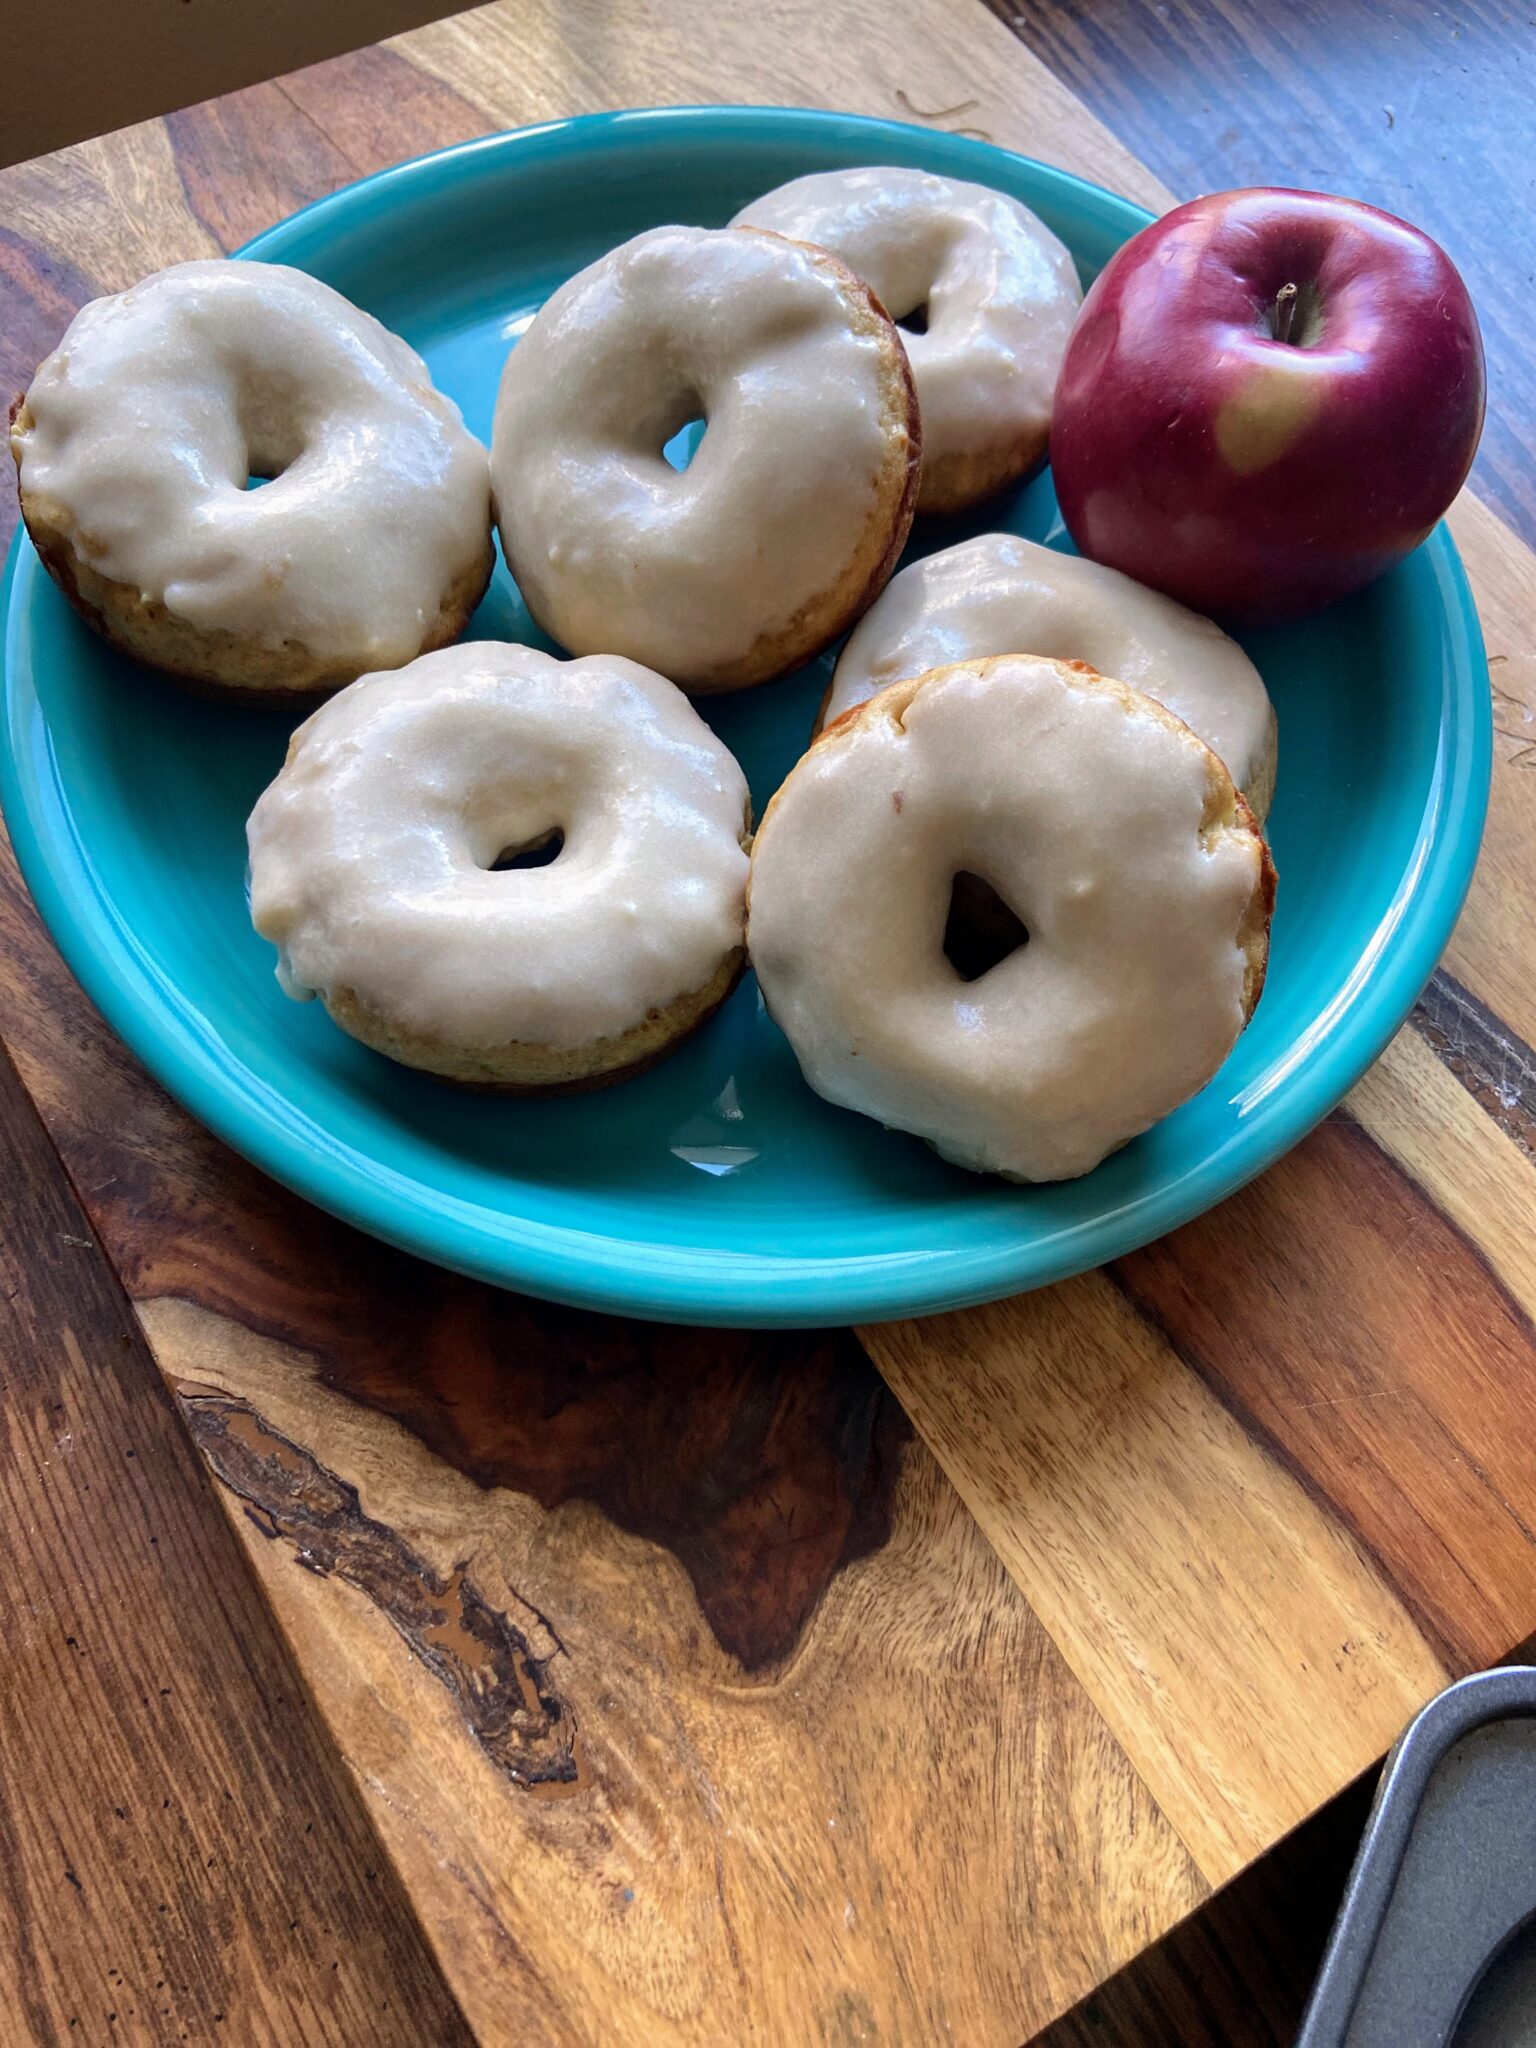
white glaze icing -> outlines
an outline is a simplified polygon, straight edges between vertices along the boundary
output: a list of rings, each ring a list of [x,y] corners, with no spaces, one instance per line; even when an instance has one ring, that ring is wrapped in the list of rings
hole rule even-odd
[[[692,688],[709,687],[718,671],[790,625],[809,603],[837,583],[865,536],[891,456],[879,337],[854,323],[842,274],[824,258],[772,236],[664,226],[626,242],[556,291],[510,354],[501,385],[491,446],[502,546],[532,613],[552,635],[573,651],[619,650]],[[686,472],[676,473],[663,458],[663,446],[681,427],[702,416],[708,425]]]
[[[1246,789],[1270,748],[1273,711],[1261,677],[1241,648],[1209,620],[1113,569],[1007,534],[989,534],[929,556],[898,572],[849,637],[836,667],[825,716],[828,722],[893,682],[972,657],[1027,652],[1064,660],[1077,659],[1155,698],[1185,721],[1223,760],[1240,788]]]
[[[212,258],[174,266],[81,309],[26,394],[35,425],[20,441],[21,489],[65,511],[79,559],[203,629],[222,629],[263,648],[295,639],[317,654],[392,666],[416,654],[448,591],[483,556],[490,528],[488,458],[412,349],[331,288],[290,267]],[[261,489],[247,490],[247,476],[282,471]]]
[[[920,401],[926,466],[948,456],[988,455],[1023,445],[1030,461],[1044,451],[1055,381],[1083,293],[1068,249],[1026,206],[989,188],[907,168],[871,167],[806,175],[762,196],[736,215],[736,224],[763,228],[828,248],[869,284],[897,321],[926,306],[927,331],[904,336]]]
[[[299,727],[283,770],[257,803],[248,825],[253,923],[281,952],[283,986],[297,995],[348,989],[395,1026],[454,1047],[483,1050],[519,1043],[571,1049],[626,1032],[653,1010],[705,985],[742,940],[747,788],[740,767],[673,684],[623,658],[598,656],[567,663],[521,645],[469,642],[354,682]],[[559,856],[545,867],[492,872],[498,856],[558,831],[565,836]]]
[[[1243,1026],[1244,960],[1237,934],[1262,877],[1259,839],[1231,828],[1201,839],[1209,754],[1189,733],[1102,682],[1046,660],[1018,657],[946,669],[922,685],[899,724],[879,703],[817,743],[790,774],[756,835],[750,884],[749,948],[769,1010],[788,1035],[810,1085],[826,1098],[923,1137],[957,1164],[1035,1181],[1075,1176],[1176,1107],[1214,1074]],[[963,981],[941,951],[953,875],[963,870],[983,876],[1024,921],[1029,942],[974,981]]]

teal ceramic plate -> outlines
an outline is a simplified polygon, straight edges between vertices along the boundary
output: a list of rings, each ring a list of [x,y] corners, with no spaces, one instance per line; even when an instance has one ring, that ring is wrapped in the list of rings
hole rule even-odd
[[[913,1140],[821,1103],[806,1087],[749,979],[710,1027],[667,1064],[612,1092],[536,1105],[461,1095],[370,1055],[331,1026],[319,1007],[286,1002],[245,914],[243,820],[284,754],[285,720],[198,702],[118,659],[76,622],[23,540],[12,554],[5,594],[6,753],[0,790],[27,881],[71,966],[108,1019],[160,1079],[225,1140],[312,1201],[414,1252],[511,1287],[616,1311],[697,1322],[785,1324],[873,1320],[970,1304],[1055,1280],[1146,1242],[1219,1200],[1293,1144],[1351,1085],[1401,1023],[1445,942],[1474,866],[1490,774],[1491,720],[1477,621],[1452,543],[1441,531],[1378,587],[1312,622],[1249,640],[1279,710],[1282,764],[1272,830],[1281,883],[1268,988],[1253,1025],[1205,1093],[1081,1182],[1029,1189],[962,1174]],[[1087,279],[1147,216],[1068,175],[963,138],[810,111],[698,109],[597,116],[485,140],[402,166],[335,194],[259,238],[248,253],[313,270],[412,340],[484,436],[504,355],[554,285],[619,241],[656,222],[722,223],[753,194],[804,171],[869,162],[913,164],[989,183],[1031,204],[1070,245]],[[760,809],[802,748],[829,664],[703,709],[747,769]],[[999,524],[1063,544],[1049,480],[1042,477],[969,526],[918,539],[920,550]],[[478,636],[538,639],[503,567],[473,625]]]

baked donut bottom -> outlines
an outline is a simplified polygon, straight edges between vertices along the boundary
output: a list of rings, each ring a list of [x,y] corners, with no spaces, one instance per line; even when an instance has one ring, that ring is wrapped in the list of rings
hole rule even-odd
[[[343,657],[318,654],[296,639],[265,647],[222,629],[196,626],[131,584],[102,575],[83,559],[75,544],[76,523],[62,505],[22,487],[18,475],[18,497],[23,524],[44,568],[79,616],[117,651],[172,678],[195,694],[257,707],[287,707],[311,703],[380,667],[376,650]],[[448,587],[416,653],[432,652],[459,638],[485,593],[495,564],[494,540],[488,528],[483,555]],[[25,435],[33,425],[23,396],[12,408],[12,428]]]
[[[1267,819],[1273,802],[1278,768],[1278,724],[1276,714],[1271,704],[1260,752],[1246,787],[1241,792],[1254,816],[1262,825]]]
[[[1021,482],[1040,469],[1046,459],[1049,430],[1022,438],[1008,448],[979,451],[954,450],[924,462],[917,505],[918,518],[949,519],[975,509],[984,501]]]
[[[526,1042],[485,1049],[459,1046],[401,1029],[360,1001],[351,989],[339,989],[321,996],[328,1014],[339,1027],[364,1044],[396,1062],[472,1089],[533,1098],[592,1092],[635,1077],[664,1059],[713,1016],[738,985],[748,961],[744,946],[735,948],[706,983],[651,1012],[626,1032],[568,1049]]]

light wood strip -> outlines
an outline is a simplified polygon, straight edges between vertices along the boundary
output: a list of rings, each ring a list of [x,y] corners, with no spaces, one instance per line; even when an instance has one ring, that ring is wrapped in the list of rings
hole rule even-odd
[[[189,213],[165,123],[154,120],[97,140],[75,145],[55,155],[0,172],[6,226],[45,248],[54,248],[87,273],[96,291],[119,291],[164,264],[223,254],[211,234]]]
[[[1536,815],[1536,556],[1476,498],[1466,492],[1453,509],[1450,524],[1474,588],[1488,652],[1498,735],[1488,826],[1474,886],[1446,956],[1449,969],[1528,1043],[1536,1043]]]
[[[1396,1160],[1478,1250],[1529,1316],[1536,1320],[1536,1232],[1531,1228],[1536,1189],[1532,1155],[1502,1130],[1489,1131],[1490,1116],[1433,1051],[1417,1029],[1406,1027],[1349,1097],[1348,1108],[1378,1144]]]
[[[494,3],[408,33],[387,45],[448,83],[497,125],[512,126],[578,112],[632,106],[727,102],[827,107],[963,129],[1078,172],[1160,211],[1172,201],[1167,189],[981,6],[949,4],[949,0],[910,0],[897,15],[876,0],[843,0],[834,19],[805,0],[770,0],[766,8],[681,0],[662,9],[616,9],[603,0],[536,0],[516,6]]]
[[[1530,1321],[1500,1285],[1483,1257],[1347,1115],[1337,1116],[1229,1203],[1118,1262],[1117,1282],[1253,1438],[1294,1472],[1374,1561],[1456,1671],[1497,1661],[1528,1633],[1536,1596],[1536,1557],[1529,1506],[1536,1491],[1536,1353]]]
[[[964,1316],[863,1329],[864,1342],[1210,1882],[1221,1883],[1379,1754],[1446,1673],[1394,1596],[1321,1508],[1240,1429],[1104,1275],[1093,1275]]]

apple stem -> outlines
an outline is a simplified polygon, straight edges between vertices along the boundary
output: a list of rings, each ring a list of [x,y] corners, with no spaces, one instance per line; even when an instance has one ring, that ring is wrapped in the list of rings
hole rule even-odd
[[[1282,344],[1289,343],[1298,300],[1298,286],[1293,282],[1288,282],[1280,288],[1276,295],[1272,315],[1272,330],[1274,338]]]

